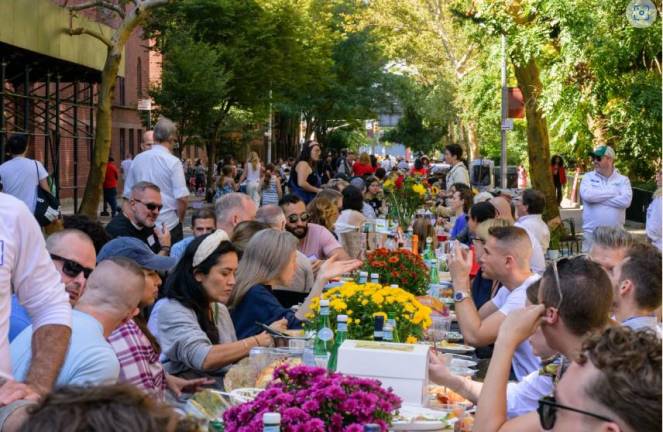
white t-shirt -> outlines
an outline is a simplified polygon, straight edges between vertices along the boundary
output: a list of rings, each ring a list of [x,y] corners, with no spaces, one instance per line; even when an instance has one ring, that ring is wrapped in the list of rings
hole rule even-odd
[[[507,386],[507,417],[511,418],[523,415],[537,410],[539,398],[552,394],[554,390],[554,385],[552,377],[545,375],[540,375],[538,369],[528,375],[517,383],[510,382]]]
[[[35,219],[23,202],[7,194],[0,193],[0,376],[11,377],[11,371],[8,335],[12,291],[16,294],[21,305],[27,310],[35,330],[42,326],[52,324],[71,326],[71,306],[60,275],[47,252],[42,232]]]
[[[257,164],[257,168],[253,169],[251,162],[247,162],[247,173],[246,180],[249,182],[254,182],[252,183],[258,182],[260,181],[261,169],[261,167],[259,163]]]
[[[533,235],[533,237],[537,239],[544,252],[549,249],[550,239],[550,232],[549,228],[542,218],[542,215],[538,214],[521,216],[514,225],[523,228]]]
[[[42,164],[38,161],[20,156],[18,156],[0,165],[0,175],[3,185],[3,192],[12,195],[25,203],[32,213],[34,213],[37,195],[36,189],[40,181],[48,177],[48,173]]]
[[[158,227],[164,222],[170,231],[180,223],[177,213],[177,199],[188,197],[189,192],[185,179],[182,163],[177,157],[173,156],[167,148],[161,145],[154,144],[151,149],[138,154],[133,161],[124,186],[123,196],[128,199],[131,195],[131,189],[136,182],[147,181],[156,184],[160,189],[163,207],[157,220]]]
[[[539,274],[534,274],[526,279],[521,285],[510,291],[504,286],[500,287],[496,295],[492,300],[493,304],[498,308],[498,312],[508,316],[511,312],[521,309],[525,307],[527,298],[526,291],[529,286],[540,278]],[[533,354],[531,345],[527,339],[524,342],[519,345],[514,354],[512,365],[517,381],[521,380],[530,373],[537,370],[541,360]]]
[[[131,159],[126,159],[121,162],[121,167],[123,178],[125,178],[126,179],[129,173],[133,160]]]

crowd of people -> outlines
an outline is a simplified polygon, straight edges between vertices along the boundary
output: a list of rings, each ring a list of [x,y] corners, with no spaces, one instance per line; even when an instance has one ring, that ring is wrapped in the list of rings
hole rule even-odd
[[[441,190],[427,205],[430,212],[413,220],[414,233],[437,241],[436,230],[444,231],[452,242],[448,255],[457,320],[465,343],[477,347],[477,356],[491,360],[483,383],[453,375],[442,358],[431,352],[429,377],[477,403],[475,430],[658,430],[661,423],[661,351],[660,328],[661,286],[660,221],[651,245],[639,242],[623,229],[624,213],[631,199],[629,180],[614,169],[614,150],[603,145],[592,152],[595,168],[583,181],[585,255],[545,261],[552,244],[549,226],[543,219],[546,195],[535,189],[474,192],[460,145],[445,146],[446,173],[435,172],[427,157],[419,157],[411,168],[406,162],[343,151],[338,158],[324,154],[318,141],[305,142],[298,158],[266,165],[252,152],[243,166],[230,157],[218,164],[213,189],[205,184],[207,173],[201,162],[183,164],[172,152],[177,126],[164,117],[144,139],[145,149],[110,174],[116,180],[123,178],[122,202],[118,205],[112,192],[107,193],[112,218],[106,226],[78,215],[66,216],[63,229],[45,238],[34,217],[35,187],[44,187],[45,170],[25,157],[25,138],[10,138],[15,166],[0,168],[6,191],[0,194],[0,430],[71,430],[117,430],[112,425],[134,425],[125,430],[192,430],[164,404],[206,386],[222,388],[224,374],[255,347],[273,346],[274,340],[263,324],[276,330],[301,329],[314,300],[330,279],[355,271],[362,263],[343,241],[345,232],[359,232],[365,221],[390,215],[382,182],[410,175],[424,176]],[[213,194],[214,208],[198,208],[186,219],[190,193]],[[5,173],[30,167],[35,173],[31,191]],[[190,223],[192,235],[184,237],[184,225]]]

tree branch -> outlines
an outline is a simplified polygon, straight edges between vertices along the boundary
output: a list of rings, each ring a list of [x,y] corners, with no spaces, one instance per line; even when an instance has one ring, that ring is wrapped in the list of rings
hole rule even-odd
[[[81,27],[74,29],[69,29],[69,35],[73,36],[78,35],[86,34],[91,36],[97,39],[106,45],[110,49],[113,45],[110,39],[109,39],[99,32],[98,32]]]
[[[124,10],[118,5],[102,0],[95,0],[77,5],[68,6],[70,11],[79,11],[87,9],[94,7],[101,7],[113,11],[118,14],[122,18],[126,17],[125,16]]]

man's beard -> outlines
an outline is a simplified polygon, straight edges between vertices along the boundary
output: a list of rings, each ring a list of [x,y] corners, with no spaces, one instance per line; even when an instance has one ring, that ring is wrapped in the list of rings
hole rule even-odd
[[[292,229],[286,226],[286,230],[292,234],[299,239],[303,239],[307,234],[308,230],[308,226],[301,228],[303,227],[297,227],[294,229]]]
[[[71,302],[75,305],[78,301],[83,293],[83,289],[81,285],[77,282],[71,282],[65,285],[66,291],[70,298],[70,302]]]

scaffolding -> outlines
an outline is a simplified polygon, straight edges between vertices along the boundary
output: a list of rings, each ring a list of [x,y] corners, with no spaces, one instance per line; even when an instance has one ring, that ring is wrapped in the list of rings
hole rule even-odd
[[[6,141],[12,133],[26,133],[30,138],[32,155],[40,159],[53,178],[59,199],[61,191],[71,190],[75,211],[78,210],[79,193],[87,174],[86,169],[93,154],[96,89],[101,77],[99,71],[87,67],[53,58],[5,44],[0,43],[0,137],[0,163],[4,162]],[[84,159],[87,152],[87,163],[81,164]]]

